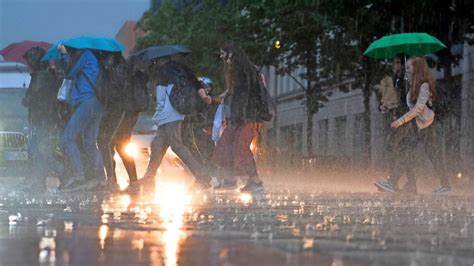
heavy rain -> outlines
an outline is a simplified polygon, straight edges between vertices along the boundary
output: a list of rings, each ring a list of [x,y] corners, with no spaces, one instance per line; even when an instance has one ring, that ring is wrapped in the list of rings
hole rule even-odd
[[[71,6],[48,0],[40,6],[34,1],[0,0],[2,19],[0,81],[0,265],[318,265],[341,266],[374,265],[474,265],[474,2],[470,1],[277,1],[143,1],[73,0]],[[61,25],[43,16],[68,12],[75,6],[76,13]],[[38,15],[51,25],[48,30],[34,28]],[[24,25],[13,31],[18,16],[27,18]],[[37,31],[48,31],[49,35],[31,34]],[[114,17],[103,13],[102,9],[114,12]]]

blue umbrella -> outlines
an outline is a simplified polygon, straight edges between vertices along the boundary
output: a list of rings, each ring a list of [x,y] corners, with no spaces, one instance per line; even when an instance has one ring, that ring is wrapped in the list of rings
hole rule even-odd
[[[58,45],[62,43],[62,41],[60,41],[56,43],[49,48],[46,53],[41,59],[41,61],[46,61],[52,59],[60,59],[61,57],[61,56],[58,50]]]
[[[93,37],[85,36],[81,36],[81,37],[69,39],[63,42],[64,45],[79,49],[93,49],[106,51],[113,52],[125,51],[126,49],[120,42],[113,38]]]
[[[85,36],[81,36],[81,37],[64,40],[58,42],[50,48],[42,59],[43,61],[51,59],[58,59],[61,57],[57,49],[59,44],[64,44],[65,46],[69,46],[78,49],[92,49],[113,52],[117,52],[127,50],[120,42],[113,38],[93,37]]]

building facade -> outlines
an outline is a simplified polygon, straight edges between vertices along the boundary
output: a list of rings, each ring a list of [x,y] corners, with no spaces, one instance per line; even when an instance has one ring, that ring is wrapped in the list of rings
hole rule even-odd
[[[462,72],[463,70],[462,79],[462,93],[461,97],[462,101],[461,132],[461,157],[464,163],[464,171],[470,172],[473,179],[474,179],[474,111],[474,45],[470,45],[466,42],[464,45],[463,53]]]

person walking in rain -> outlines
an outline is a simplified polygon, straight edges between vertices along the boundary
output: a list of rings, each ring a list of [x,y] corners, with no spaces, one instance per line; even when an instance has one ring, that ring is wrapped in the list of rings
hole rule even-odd
[[[180,62],[172,60],[164,61],[168,59],[161,59],[158,65],[156,76],[157,81],[156,92],[156,111],[153,117],[153,121],[159,127],[151,144],[151,154],[146,173],[140,182],[148,182],[155,179],[157,171],[166,152],[169,146],[177,155],[189,168],[195,177],[198,185],[205,189],[210,187],[210,180],[203,166],[192,154],[182,141],[182,137],[181,126],[184,119],[184,115],[178,112],[172,105],[170,101],[170,95],[177,83],[177,73],[184,74],[187,80],[194,83],[203,101],[209,104],[212,100],[201,87],[199,82],[192,71],[187,66]]]
[[[249,177],[246,184],[241,190],[243,192],[254,192],[263,190],[263,184],[258,175],[254,158],[250,146],[251,142],[257,135],[262,119],[259,104],[261,104],[259,94],[259,88],[260,76],[255,66],[241,48],[232,42],[228,42],[221,48],[220,55],[224,63],[224,79],[227,92],[226,96],[230,109],[230,120],[221,137],[217,143],[213,157],[218,173],[222,178],[221,183],[215,188],[231,189],[236,187],[236,177],[245,175]]]
[[[430,108],[436,97],[435,81],[431,75],[431,72],[425,59],[420,57],[409,58],[407,65],[406,74],[409,85],[409,90],[406,98],[406,102],[410,110],[396,120],[391,123],[392,128],[397,129],[415,119],[416,129],[414,125],[412,132],[413,137],[417,142],[421,144],[433,165],[441,184],[441,186],[433,192],[436,193],[444,193],[451,190],[447,176],[445,163],[442,159],[440,149],[436,145],[436,132],[433,124],[435,120],[435,114]],[[411,169],[408,183],[406,186],[408,190],[416,193],[416,180]],[[416,158],[413,154],[410,158]],[[414,152],[414,149],[409,152]],[[386,184],[391,185],[391,183]]]
[[[409,184],[414,183],[413,176],[411,169],[412,160],[410,156],[412,153],[411,149],[414,144],[411,137],[412,123],[406,123],[396,129],[390,129],[386,142],[386,147],[388,155],[389,175],[387,179],[381,179],[373,184],[382,191],[396,192],[400,191],[410,193],[414,187]],[[380,91],[382,95],[382,102],[379,108],[381,112],[388,116],[389,123],[394,121],[404,114],[409,111],[406,99],[407,95],[404,77],[405,75],[404,66],[400,57],[396,57],[393,62],[393,74],[392,78],[385,76],[380,85]],[[406,186],[400,190],[398,186],[398,181],[404,173],[410,179]],[[387,82],[392,82],[392,84],[387,84]]]
[[[25,58],[31,71],[31,79],[29,87],[21,103],[28,109],[29,128],[28,147],[30,162],[30,177],[25,180],[24,185],[28,191],[34,191],[41,192],[46,189],[46,177],[54,171],[55,161],[53,156],[58,134],[58,122],[56,93],[60,85],[59,80],[53,71],[48,68],[48,62],[40,62],[46,51],[39,47],[33,47],[26,52],[23,57]]]
[[[128,98],[127,100],[126,89],[132,87],[128,79],[130,75],[130,70],[125,60],[119,52],[114,53],[109,53],[104,60],[104,67],[108,69],[109,73],[113,73],[107,81],[107,86],[109,94],[106,106],[104,108],[104,113],[101,120],[98,141],[98,146],[102,155],[108,183],[113,189],[119,189],[116,176],[114,154],[117,151],[121,158],[129,177],[130,183],[137,181],[137,173],[134,158],[126,153],[125,148],[130,141],[133,128],[138,118],[138,112],[130,112],[126,109]]]
[[[68,64],[66,71],[66,78],[73,80],[73,86],[70,103],[73,109],[73,113],[66,125],[61,138],[60,145],[65,155],[66,162],[70,173],[68,180],[63,184],[61,184],[61,190],[68,191],[83,189],[85,188],[92,189],[104,184],[105,178],[103,162],[97,146],[97,139],[99,131],[99,126],[103,111],[103,107],[98,99],[92,83],[96,83],[100,74],[100,69],[99,62],[94,54],[89,49],[79,50],[69,47],[67,52],[65,45],[60,45],[58,49],[64,59]],[[85,169],[89,170],[91,175],[87,181],[85,174]]]

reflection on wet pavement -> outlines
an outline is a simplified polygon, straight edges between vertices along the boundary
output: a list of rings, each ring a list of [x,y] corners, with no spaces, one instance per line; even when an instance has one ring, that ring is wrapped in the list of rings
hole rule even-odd
[[[52,192],[42,195],[26,195],[15,192],[2,193],[0,197],[0,265],[134,265],[138,264],[151,265],[470,265],[474,262],[474,203],[471,198],[423,195],[405,197],[377,194],[315,194],[305,191],[271,188],[264,194],[254,195],[226,192],[197,193],[183,184],[158,184],[156,193],[134,196],[125,194],[105,195],[96,194],[62,195]]]

